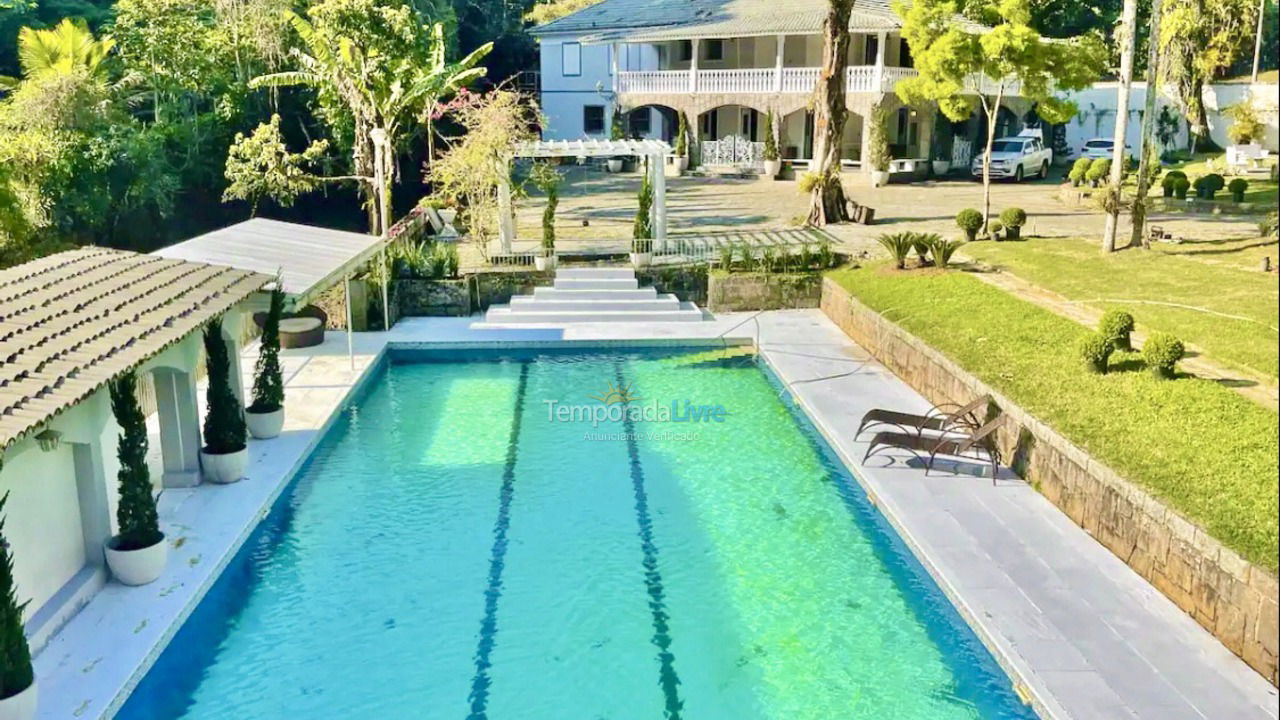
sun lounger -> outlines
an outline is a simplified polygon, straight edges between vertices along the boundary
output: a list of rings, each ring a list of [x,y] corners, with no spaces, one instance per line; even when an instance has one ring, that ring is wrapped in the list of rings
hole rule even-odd
[[[919,415],[884,409],[873,409],[864,415],[855,436],[855,440],[869,427],[880,425],[891,425],[905,432],[913,430],[919,435],[925,430],[945,432],[958,428],[974,429],[981,425],[980,412],[984,410],[990,400],[989,395],[983,395],[965,405],[947,404],[936,406],[923,415]],[[947,407],[955,410],[946,411]]]
[[[960,459],[984,461],[990,464],[992,472],[992,483],[995,484],[999,462],[998,453],[994,441],[994,435],[1003,420],[999,417],[966,436],[925,436],[919,433],[880,432],[873,437],[863,462],[882,451],[892,449],[906,450],[925,462],[926,476],[932,468],[937,457],[941,455]]]

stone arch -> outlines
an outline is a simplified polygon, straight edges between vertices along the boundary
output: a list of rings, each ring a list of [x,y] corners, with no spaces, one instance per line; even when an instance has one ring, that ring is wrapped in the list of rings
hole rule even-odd
[[[651,102],[644,104],[639,104],[624,109],[625,116],[624,123],[628,137],[632,137],[661,140],[672,144],[678,131],[679,113],[677,109],[666,103]],[[647,113],[648,124],[634,122],[639,113]],[[641,129],[647,126],[647,130]]]
[[[708,107],[690,118],[696,137],[700,140],[719,140],[731,135],[742,137],[755,142],[763,142],[766,129],[766,119],[767,110],[736,102],[730,102]]]

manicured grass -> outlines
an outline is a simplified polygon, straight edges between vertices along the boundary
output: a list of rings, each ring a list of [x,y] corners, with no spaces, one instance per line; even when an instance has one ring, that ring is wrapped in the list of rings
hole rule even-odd
[[[1087,374],[1077,354],[1077,341],[1086,331],[1081,325],[1009,294],[961,271],[894,271],[878,266],[832,272],[831,277],[862,301],[933,346],[1132,481],[1142,485],[1248,559],[1274,570],[1277,566],[1278,470],[1280,423],[1276,414],[1213,382],[1189,378],[1161,382],[1144,370],[1139,354],[1125,353],[1111,359],[1119,368],[1104,376]]]
[[[1075,301],[1084,301],[1098,308],[1123,307],[1134,315],[1141,331],[1168,331],[1195,345],[1219,363],[1241,367],[1274,380],[1278,372],[1277,333],[1269,328],[1280,327],[1278,283],[1275,276],[1222,264],[1234,253],[1245,254],[1254,269],[1263,253],[1276,259],[1276,245],[1253,248],[1266,240],[1258,239],[1237,244],[1191,243],[1184,245],[1157,245],[1155,251],[1127,250],[1104,257],[1096,243],[1080,239],[1034,239],[1023,242],[973,243],[962,249],[966,255],[1007,270],[1023,279]],[[1223,314],[1132,301],[1138,300],[1181,304]],[[1248,320],[1231,319],[1222,315],[1240,316]]]
[[[1197,154],[1192,160],[1164,165],[1164,172],[1176,169],[1185,172],[1189,180],[1193,181],[1198,177],[1212,173],[1222,174],[1228,183],[1234,178],[1225,174],[1225,153]],[[1243,197],[1245,203],[1256,203],[1266,205],[1273,209],[1280,199],[1280,185],[1270,179],[1266,174],[1254,173],[1244,177],[1250,184]],[[1220,203],[1231,204],[1230,193],[1224,188],[1215,195],[1215,200]],[[1153,191],[1153,195],[1161,195],[1161,189],[1158,185]]]

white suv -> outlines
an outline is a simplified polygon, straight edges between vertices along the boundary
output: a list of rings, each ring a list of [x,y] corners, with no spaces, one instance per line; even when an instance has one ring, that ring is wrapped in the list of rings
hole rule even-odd
[[[992,146],[990,176],[994,178],[1011,178],[1018,182],[1027,176],[1047,177],[1052,160],[1052,150],[1044,147],[1042,138],[1031,135],[1020,135],[995,140]],[[971,171],[974,177],[982,177],[984,153],[980,153],[972,160]]]

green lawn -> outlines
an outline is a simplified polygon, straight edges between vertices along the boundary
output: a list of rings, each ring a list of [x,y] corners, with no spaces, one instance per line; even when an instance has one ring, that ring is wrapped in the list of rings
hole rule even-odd
[[[1202,349],[1209,356],[1223,364],[1245,368],[1275,381],[1278,371],[1277,333],[1269,328],[1280,327],[1279,295],[1276,277],[1255,270],[1262,255],[1269,254],[1275,263],[1278,247],[1263,240],[1158,245],[1155,251],[1126,250],[1104,257],[1097,244],[1080,239],[1032,239],[1024,242],[976,243],[965,245],[964,254],[1008,271],[1032,283],[1076,301],[1086,301],[1097,308],[1122,307],[1133,313],[1142,331],[1158,330],[1172,333]],[[1206,311],[1131,302],[1137,300],[1177,303]],[[1251,269],[1230,264],[1233,259]],[[1231,319],[1224,314],[1248,319]]]
[[[1278,472],[1280,416],[1213,382],[1187,378],[1159,381],[1143,369],[1140,356],[1127,353],[1112,359],[1120,368],[1105,376],[1087,374],[1076,352],[1078,339],[1086,331],[1079,324],[1013,296],[965,272],[893,271],[879,265],[832,272],[832,277],[865,304],[880,311],[994,387],[1132,481],[1137,482],[1247,558],[1273,570],[1277,567]]]
[[[1224,173],[1225,163],[1225,152],[1212,154],[1199,154],[1189,161],[1163,165],[1165,172],[1176,169],[1185,172],[1189,180],[1193,181],[1198,177],[1212,173],[1222,174],[1228,184],[1234,178]],[[1244,202],[1265,204],[1273,209],[1280,199],[1280,185],[1270,179],[1268,175],[1254,173],[1244,177],[1250,184],[1244,196]],[[1225,188],[1216,194],[1215,198],[1218,202],[1231,203],[1230,193]],[[1162,191],[1158,185],[1152,192],[1156,195],[1160,195]]]

